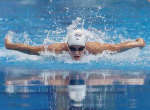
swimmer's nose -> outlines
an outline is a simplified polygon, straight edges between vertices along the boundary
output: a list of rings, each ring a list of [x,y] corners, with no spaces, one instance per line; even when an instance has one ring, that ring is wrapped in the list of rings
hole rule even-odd
[[[77,55],[81,53],[79,51],[75,51],[76,56]]]

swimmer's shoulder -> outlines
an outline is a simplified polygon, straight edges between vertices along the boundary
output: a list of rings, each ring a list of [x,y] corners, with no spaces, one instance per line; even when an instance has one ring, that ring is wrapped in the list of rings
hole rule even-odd
[[[68,51],[67,44],[68,43],[55,43],[48,46],[48,48],[49,51],[55,51],[56,53],[60,53],[64,51]]]
[[[87,49],[89,53],[96,54],[101,53],[103,50],[103,46],[101,45],[104,45],[99,42],[87,42],[86,45],[86,51]]]

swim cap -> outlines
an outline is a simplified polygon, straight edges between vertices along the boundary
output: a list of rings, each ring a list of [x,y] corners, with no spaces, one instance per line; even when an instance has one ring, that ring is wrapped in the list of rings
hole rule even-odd
[[[81,29],[78,29],[73,31],[69,34],[68,35],[68,41],[67,42],[69,46],[74,45],[85,46],[87,39],[86,34],[85,36],[85,31]]]

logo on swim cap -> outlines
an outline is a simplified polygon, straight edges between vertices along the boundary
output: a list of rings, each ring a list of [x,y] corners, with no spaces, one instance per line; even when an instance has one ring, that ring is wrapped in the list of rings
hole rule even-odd
[[[85,46],[87,39],[86,34],[85,36],[85,31],[83,30],[82,30],[79,29],[75,30],[68,35],[68,41],[67,42],[69,46],[74,45],[76,45]]]

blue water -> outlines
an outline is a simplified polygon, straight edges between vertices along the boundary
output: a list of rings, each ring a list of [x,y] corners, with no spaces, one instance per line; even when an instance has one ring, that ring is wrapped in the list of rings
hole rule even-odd
[[[49,1],[47,0],[32,0],[31,2],[27,0],[23,0],[19,1],[15,0],[11,1],[3,0],[0,3],[1,8],[0,13],[0,31],[1,35],[0,40],[0,48],[1,50],[0,61],[4,63],[1,64],[2,67],[17,67],[47,69],[60,69],[64,70],[69,69],[82,69],[86,70],[105,69],[138,70],[136,69],[145,70],[149,70],[149,66],[150,62],[149,57],[149,23],[150,15],[149,13],[150,3],[145,0],[142,1],[138,0],[113,1],[109,0],[100,1],[94,0],[89,0],[86,4],[84,1],[74,0]],[[25,43],[27,42],[32,45],[40,45],[44,44],[44,39],[54,40],[53,42],[63,42],[67,32],[67,28],[72,24],[72,22],[78,20],[76,19],[80,18],[83,24],[83,28],[87,29],[97,35],[98,39],[102,40],[106,43],[117,43],[125,41],[134,40],[139,37],[141,37],[145,40],[147,45],[142,49],[132,49],[128,51],[118,54],[112,55],[103,55],[102,57],[88,56],[82,61],[78,63],[71,61],[70,62],[71,58],[66,55],[65,56],[50,56],[49,58],[33,56],[14,51],[8,51],[4,46],[4,36],[10,31],[14,32],[15,34],[13,38],[13,42],[19,42]],[[53,43],[50,41],[46,44],[50,44]],[[89,61],[84,60],[89,58]]]
[[[33,74],[37,76],[43,71],[52,71],[50,70],[59,71],[83,71],[86,73],[97,70],[107,70],[111,71],[115,70],[119,71],[118,75],[128,73],[127,76],[137,72],[146,77],[144,85],[117,85],[108,86],[115,91],[101,92],[108,87],[107,85],[94,88],[103,88],[96,93],[89,93],[85,102],[85,109],[97,110],[121,110],[119,109],[128,110],[132,109],[139,110],[146,110],[150,108],[149,103],[149,79],[148,79],[150,68],[150,36],[149,38],[150,30],[150,16],[149,12],[150,8],[150,3],[146,0],[70,0],[18,0],[1,0],[0,3],[0,76],[0,98],[4,102],[0,101],[0,109],[11,110],[56,110],[56,106],[57,100],[55,91],[57,87],[49,85],[42,85],[39,80],[35,81],[36,85],[14,85],[15,88],[21,88],[19,89],[15,89],[11,94],[6,91],[7,86],[6,83],[8,79],[15,80],[21,77],[21,79],[25,78]],[[12,50],[7,50],[4,45],[4,39],[6,34],[10,31],[14,33],[13,38],[13,42],[22,43],[27,43],[31,45],[37,45],[50,44],[56,42],[64,42],[67,34],[68,28],[74,24],[79,28],[81,27],[91,32],[95,36],[95,40],[102,41],[106,43],[116,43],[133,40],[140,37],[144,39],[147,45],[142,49],[138,48],[131,49],[124,52],[111,55],[112,54],[104,53],[96,56],[92,55],[85,56],[82,61],[76,62],[71,60],[68,54],[43,56],[28,55],[23,53]],[[63,99],[67,101],[67,96],[60,94]],[[98,72],[98,74],[106,74],[102,72]],[[91,101],[91,105],[87,103]],[[113,75],[116,72],[112,72]],[[69,104],[66,104],[68,108]],[[113,89],[118,88],[120,89]]]
[[[18,69],[14,70],[10,69],[12,70],[7,69],[9,70],[2,72],[1,70],[1,79],[5,79],[5,81],[1,82],[0,89],[0,97],[2,100],[0,103],[0,109],[11,110],[63,110],[70,110],[71,106],[69,96],[68,98],[67,86],[56,86],[48,85],[45,83],[43,83],[47,80],[42,80],[43,75],[45,74],[47,78],[49,77],[53,77],[58,74],[64,76],[64,78],[68,76],[68,72],[71,74],[69,75],[73,74],[73,72],[66,71],[49,71],[25,70],[25,69],[21,71]],[[149,101],[150,96],[149,94],[150,90],[149,85],[150,84],[149,75],[141,72],[135,72],[127,71],[129,72],[118,71],[114,70],[116,71],[95,71],[87,72],[87,71],[80,73],[87,77],[87,73],[89,78],[93,74],[96,74],[102,76],[106,74],[104,82],[110,74],[109,80],[114,79],[115,75],[124,79],[129,78],[127,79],[132,79],[132,81],[128,81],[128,83],[124,84],[120,82],[114,80],[114,84],[106,84],[91,86],[87,85],[87,94],[84,101],[83,102],[83,110],[121,110],[119,109],[128,110],[145,110],[150,108]],[[137,78],[140,78],[144,80],[144,83],[140,83],[139,79]],[[135,79],[137,83],[133,84],[133,80]],[[81,109],[76,109],[79,110]]]

